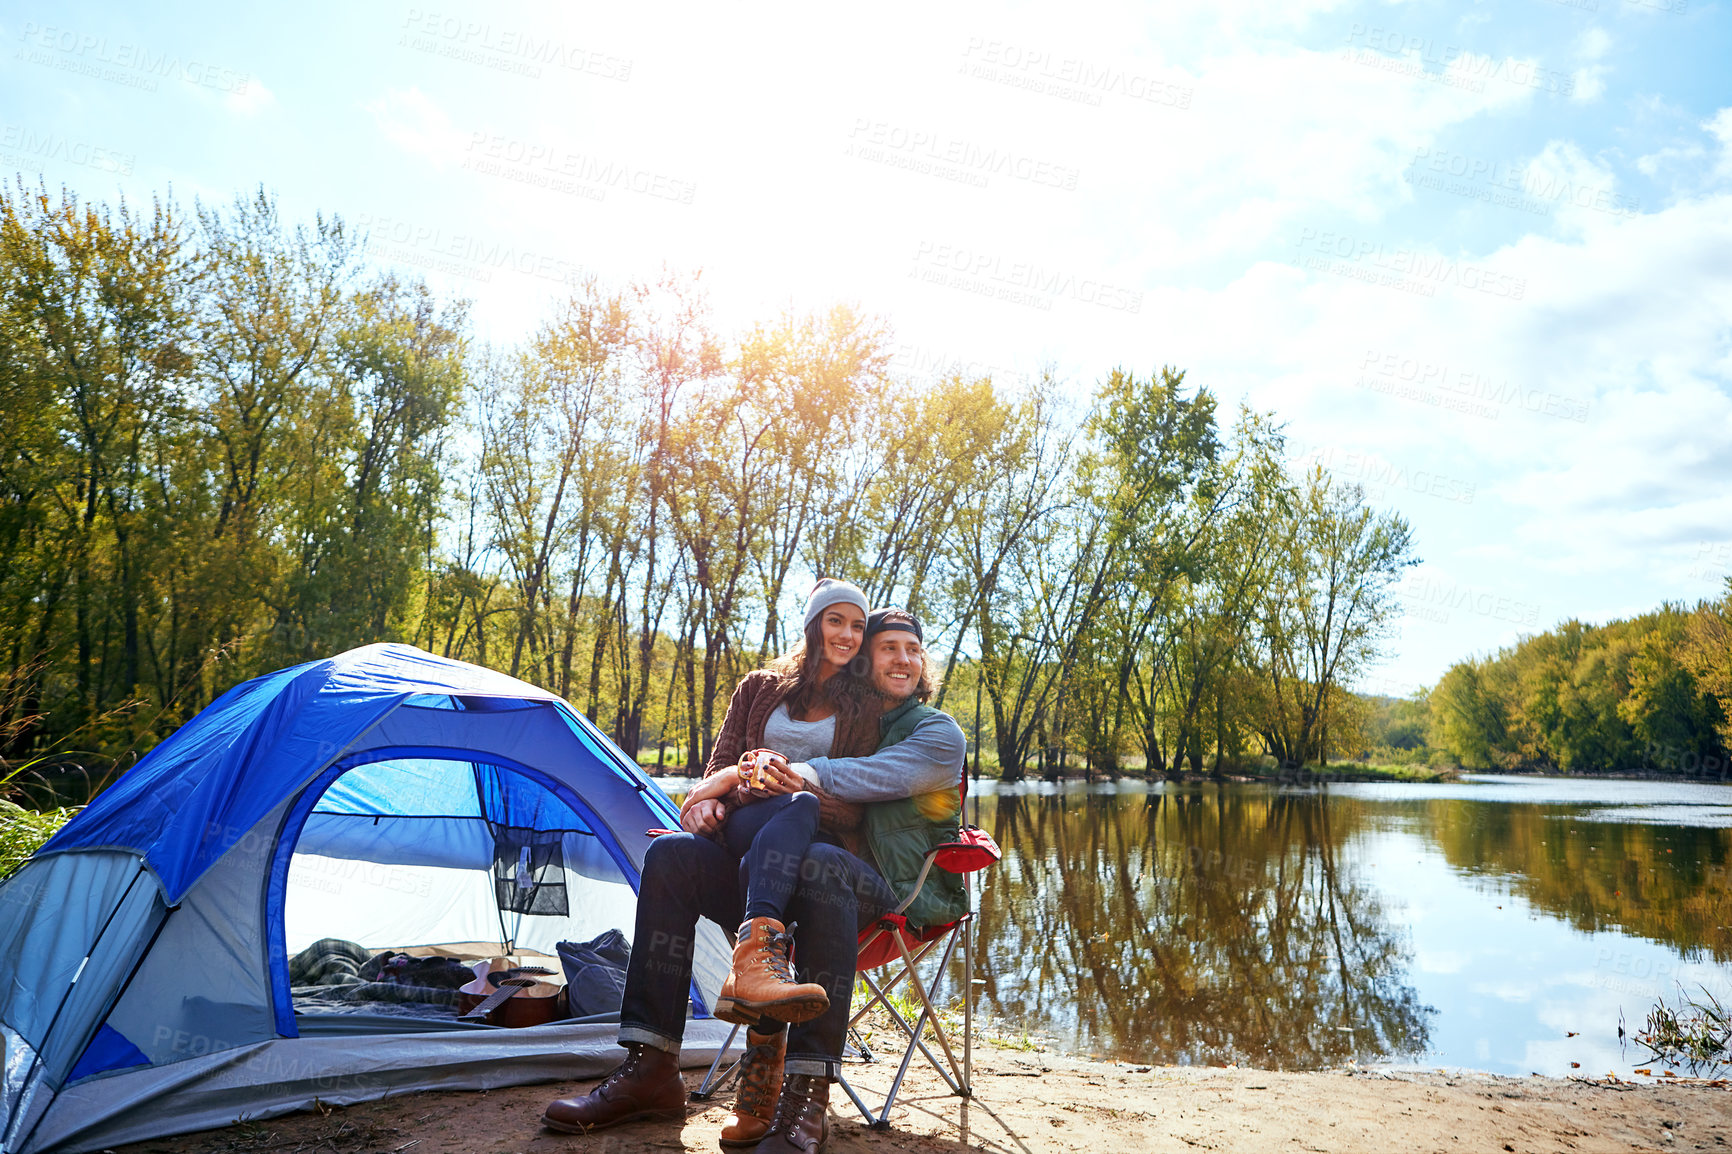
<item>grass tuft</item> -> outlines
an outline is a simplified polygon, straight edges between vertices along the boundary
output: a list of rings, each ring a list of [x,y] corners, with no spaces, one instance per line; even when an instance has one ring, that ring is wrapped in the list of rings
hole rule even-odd
[[[1705,987],[1701,987],[1701,1000],[1689,994],[1680,987],[1677,1007],[1669,1006],[1663,998],[1649,1011],[1644,1028],[1635,1032],[1634,1039],[1654,1055],[1655,1059],[1670,1064],[1685,1064],[1694,1072],[1704,1067],[1726,1063],[1732,1056],[1732,1024],[1727,1011]]]
[[[76,811],[70,807],[61,807],[44,811],[26,809],[8,801],[0,800],[0,878],[8,877],[45,843]]]

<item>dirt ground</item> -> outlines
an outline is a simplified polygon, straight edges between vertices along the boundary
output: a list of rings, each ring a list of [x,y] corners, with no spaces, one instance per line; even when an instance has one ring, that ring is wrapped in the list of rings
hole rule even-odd
[[[1732,1139],[1732,1096],[1724,1082],[1680,1081],[1654,1085],[1403,1070],[1356,1070],[1295,1074],[1238,1069],[1151,1067],[1072,1059],[1049,1054],[988,1049],[976,1055],[974,1099],[953,1097],[935,1075],[912,1073],[886,1132],[869,1130],[838,1087],[832,1092],[830,1154],[900,1151],[953,1154],[972,1149],[1022,1154],[1046,1151],[1374,1152],[1724,1150]],[[690,1105],[684,1125],[642,1122],[583,1137],[545,1132],[537,1122],[546,1101],[593,1086],[593,1082],[412,1095],[127,1146],[115,1154],[411,1154],[619,1154],[634,1150],[711,1151],[730,1097]],[[887,1086],[893,1069],[848,1067],[863,1092]],[[687,1071],[688,1084],[696,1086],[701,1072]]]

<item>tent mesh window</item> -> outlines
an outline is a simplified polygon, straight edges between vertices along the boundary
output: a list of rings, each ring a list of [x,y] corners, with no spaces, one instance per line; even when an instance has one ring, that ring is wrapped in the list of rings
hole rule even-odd
[[[493,874],[498,907],[503,911],[521,914],[569,916],[569,908],[560,831],[537,830],[521,827],[495,826]]]

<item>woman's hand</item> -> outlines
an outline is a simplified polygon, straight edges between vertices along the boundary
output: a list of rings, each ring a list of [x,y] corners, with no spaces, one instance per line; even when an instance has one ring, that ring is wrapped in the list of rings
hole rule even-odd
[[[771,751],[764,751],[767,755],[762,787],[750,791],[760,797],[769,797],[800,792],[808,788],[808,782],[792,769],[784,755]]]
[[[701,799],[687,804],[680,816],[680,827],[687,832],[708,837],[720,829],[726,817],[726,806],[720,799]]]

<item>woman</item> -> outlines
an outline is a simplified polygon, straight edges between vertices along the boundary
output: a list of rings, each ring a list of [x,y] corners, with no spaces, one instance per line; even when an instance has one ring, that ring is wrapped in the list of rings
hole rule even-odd
[[[682,810],[682,825],[694,816],[709,834],[727,817],[724,843],[746,847],[769,817],[764,805],[784,810],[789,796],[747,788],[747,755],[766,749],[784,754],[789,762],[807,760],[791,751],[802,751],[808,756],[844,756],[870,751],[878,738],[865,684],[849,678],[834,680],[860,653],[867,613],[864,594],[850,583],[827,578],[818,581],[808,600],[802,640],[791,651],[743,679],[734,693],[706,765],[704,780],[689,792]],[[858,821],[858,814],[825,803],[825,818]],[[739,820],[740,807],[757,801],[750,823]]]

